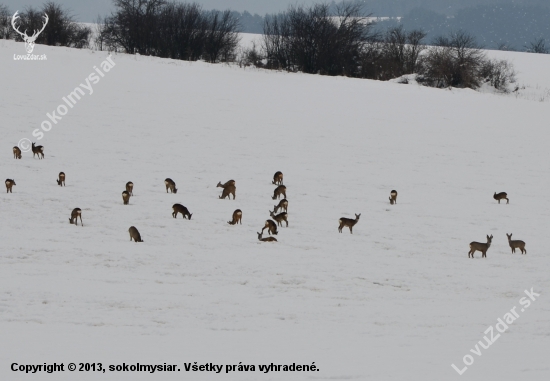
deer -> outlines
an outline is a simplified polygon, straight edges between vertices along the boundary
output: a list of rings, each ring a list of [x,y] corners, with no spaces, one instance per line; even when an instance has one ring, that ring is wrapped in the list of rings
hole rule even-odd
[[[126,183],[126,190],[132,197],[133,195],[133,184],[134,186],[133,182],[130,181]]]
[[[79,216],[81,221],[81,226],[83,226],[81,214],[81,209],[79,208],[75,208],[71,213],[71,217],[69,218],[70,224],[75,224],[77,227],[78,223],[77,222]]]
[[[276,223],[272,220],[266,220],[265,223],[264,227],[263,227],[261,232],[263,233],[266,228],[268,229],[268,232],[271,236],[271,234],[276,235],[278,234],[277,227]]]
[[[25,29],[25,32],[20,32],[16,26],[15,21],[20,18],[18,15],[18,11],[12,16],[12,26],[17,33],[20,34],[25,42],[25,47],[26,51],[30,54],[33,50],[35,45],[35,41],[45,28],[49,20],[48,16],[45,12],[43,26],[41,30],[34,30],[33,36],[28,36]]]
[[[501,192],[497,194],[495,191],[493,198],[496,200],[498,200],[499,205],[500,204],[500,200],[505,199],[507,200],[507,204],[509,204],[509,199],[507,197],[507,193],[505,192]]]
[[[129,204],[130,194],[128,191],[123,191],[122,194],[123,203],[124,205],[128,205]]]
[[[13,179],[6,179],[5,184],[7,189],[7,193],[12,193],[12,187],[17,184],[15,182]]]
[[[284,199],[280,201],[279,204],[274,206],[274,213],[277,213],[279,209],[283,210],[283,208],[286,213],[287,211],[288,205],[288,201],[285,199]]]
[[[242,226],[242,212],[240,209],[236,209],[233,213],[232,217],[232,221],[228,221],[228,224],[233,225],[240,223]]]
[[[525,242],[520,240],[511,240],[512,234],[511,232],[508,236],[507,232],[506,234],[508,238],[509,246],[511,247],[512,253],[515,253],[515,249],[518,248],[521,250],[522,255],[525,254],[527,254],[525,247]]]
[[[397,204],[396,203],[397,196],[398,194],[396,190],[392,190],[390,194],[389,200],[391,205]]]
[[[286,223],[286,227],[288,227],[287,213],[285,212],[283,212],[277,215],[273,214],[275,213],[271,211],[269,211],[270,215],[277,223],[277,225],[282,227],[282,221],[285,221]]]
[[[282,194],[286,200],[286,186],[282,185],[280,185],[274,190],[274,194],[272,198],[274,200],[280,197]]]
[[[339,219],[339,225],[338,230],[341,234],[342,232],[342,228],[346,226],[349,227],[350,232],[352,235],[352,230],[354,225],[358,223],[361,214],[355,214],[356,218],[355,220],[343,217]]]
[[[141,238],[139,231],[133,226],[131,226],[128,231],[129,231],[130,237],[130,243],[132,240],[133,239],[135,243],[139,242],[144,242]]]
[[[272,184],[281,185],[283,184],[283,173],[279,171],[278,171],[274,174]]]
[[[171,179],[170,178],[166,178],[165,180],[166,190],[167,194],[169,189],[170,189],[171,193],[172,193],[176,194],[177,192],[176,186],[175,182]]]
[[[191,220],[192,215],[186,207],[180,204],[174,204],[172,208],[173,208],[173,211],[172,216],[175,218],[177,218],[178,213],[181,213],[183,218],[185,219],[186,218],[189,220]]]
[[[58,176],[57,183],[60,186],[66,186],[65,183],[65,174],[64,172],[60,172]]]
[[[223,188],[222,195],[218,197],[220,198],[218,199],[224,199],[227,197],[229,200],[231,194],[233,195],[233,199],[235,199],[235,195],[236,189],[235,182],[234,180],[230,180],[225,183],[226,184],[221,184],[221,182],[218,183],[217,186]]]
[[[33,157],[33,159],[36,154],[40,160],[44,158],[44,152],[43,154],[44,148],[43,146],[35,146],[35,143],[32,143],[32,147]]]
[[[22,154],[20,148],[18,146],[14,146],[13,149],[14,159],[20,159],[22,158]]]
[[[489,248],[491,245],[492,240],[493,236],[491,235],[492,236],[487,235],[487,243],[471,242],[469,246],[470,246],[469,257],[474,258],[474,255],[475,251],[480,251],[482,254],[482,258],[486,257],[486,253]]]
[[[263,232],[261,233],[257,232],[258,236],[258,240],[262,242],[277,242],[277,239],[274,237],[270,237],[262,238]]]

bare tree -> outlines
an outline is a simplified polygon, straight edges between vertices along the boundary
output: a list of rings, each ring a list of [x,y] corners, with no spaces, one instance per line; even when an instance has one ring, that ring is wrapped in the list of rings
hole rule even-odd
[[[527,52],[533,53],[548,54],[550,53],[550,48],[546,46],[546,42],[544,38],[539,38],[529,43],[529,45],[525,47]]]
[[[15,37],[15,33],[11,25],[11,19],[12,15],[7,6],[3,5],[0,5],[0,39],[11,39]]]

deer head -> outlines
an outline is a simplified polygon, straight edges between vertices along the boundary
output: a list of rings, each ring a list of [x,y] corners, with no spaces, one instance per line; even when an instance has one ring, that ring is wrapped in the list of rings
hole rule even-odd
[[[41,30],[34,30],[33,36],[28,36],[26,33],[26,29],[23,33],[19,31],[15,23],[16,20],[20,18],[18,15],[18,11],[12,16],[12,26],[17,33],[20,34],[25,42],[25,48],[28,53],[32,53],[36,40],[40,34],[45,28],[49,20],[48,16],[45,12],[44,18],[45,20],[43,26]]]

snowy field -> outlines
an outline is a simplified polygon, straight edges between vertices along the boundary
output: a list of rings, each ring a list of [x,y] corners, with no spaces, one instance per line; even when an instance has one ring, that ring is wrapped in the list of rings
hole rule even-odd
[[[0,193],[0,380],[548,380],[550,376],[550,260],[547,242],[550,205],[547,200],[549,155],[550,102],[464,90],[440,90],[385,82],[295,74],[114,54],[115,65],[38,142],[32,134],[48,116],[108,57],[106,53],[36,45],[34,54],[47,54],[47,61],[13,61],[13,54],[24,54],[24,44],[0,40],[1,123],[0,174],[17,182],[12,194]],[[9,370],[12,365],[55,363],[149,364],[177,364],[181,372],[71,372],[26,374]],[[259,243],[257,236],[274,205],[272,175],[282,170],[287,188],[289,227],[279,228],[278,243]],[[550,56],[498,52],[514,61],[521,84],[550,88]],[[519,316],[488,350],[475,345],[515,306]],[[185,372],[184,363],[255,365],[255,372]],[[13,160],[12,147],[25,137],[44,146],[45,160],[33,159],[32,152],[23,153],[23,160]],[[259,372],[258,364],[316,364],[318,372]],[[467,259],[470,241],[484,242],[487,234],[495,236],[486,258]],[[236,179],[237,200],[220,200],[217,182]],[[337,232],[338,218],[362,214],[353,234]],[[512,254],[505,233],[525,241],[528,255]],[[172,204],[183,203],[193,214],[192,220],[172,219]],[[520,313],[520,300],[530,288],[541,295]],[[127,180],[135,183],[130,205],[123,205],[121,195]],[[72,208],[82,208],[83,227],[67,223]],[[128,227],[137,226],[145,242],[129,242]],[[233,210],[243,209],[242,225],[228,226]],[[168,176],[177,183],[178,194],[166,194],[164,181]],[[511,204],[498,204],[491,195],[506,190]],[[465,354],[475,361],[460,377],[451,364],[463,370]],[[66,173],[66,187],[59,187],[55,181],[60,170]],[[399,191],[397,206],[388,204],[391,189]]]

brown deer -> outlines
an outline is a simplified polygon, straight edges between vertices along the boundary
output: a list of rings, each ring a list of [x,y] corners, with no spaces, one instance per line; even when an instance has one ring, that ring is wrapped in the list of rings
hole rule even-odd
[[[165,180],[166,190],[167,194],[168,192],[169,188],[171,192],[175,194],[177,193],[176,185],[174,181],[172,179],[168,178],[166,178]]]
[[[235,199],[235,195],[236,189],[235,182],[234,180],[230,180],[224,184],[220,184],[222,183],[220,181],[217,186],[223,188],[222,195],[218,197],[221,199],[225,199],[227,197],[229,200],[231,194],[233,195],[233,199]]]
[[[44,148],[43,146],[35,146],[35,143],[32,143],[32,147],[33,157],[33,159],[35,155],[38,155],[39,160],[44,158],[44,152],[43,154]]]
[[[134,186],[133,181],[132,183],[131,181],[126,183],[126,190],[132,197],[133,195],[133,184]]]
[[[136,243],[139,242],[144,242],[141,238],[139,231],[133,226],[129,227],[130,241],[132,241],[132,238]]]
[[[236,184],[235,180],[228,180],[227,182],[223,184],[220,181],[217,185],[217,187],[226,188],[226,187],[231,185],[235,186]]]
[[[501,192],[497,194],[495,191],[493,198],[496,200],[498,200],[499,205],[500,204],[500,200],[505,199],[507,200],[507,204],[509,204],[509,199],[507,197],[507,193],[505,192]]]
[[[272,184],[282,185],[283,183],[283,173],[279,171],[278,171],[274,174]]]
[[[7,193],[12,193],[12,187],[17,184],[15,182],[13,179],[6,179],[5,184],[7,189]]]
[[[262,238],[263,232],[261,233],[257,232],[258,236],[258,240],[262,242],[277,242],[277,239],[273,237]]]
[[[283,208],[286,213],[287,211],[288,205],[288,201],[285,199],[284,199],[280,201],[278,205],[274,206],[274,212],[277,213],[279,209],[283,210]]]
[[[274,194],[272,198],[274,200],[280,197],[282,194],[286,200],[286,186],[282,185],[280,185],[274,190]]]
[[[474,258],[474,255],[475,251],[480,251],[482,254],[482,258],[486,257],[486,253],[489,248],[491,245],[492,240],[493,236],[488,236],[487,234],[487,243],[471,242],[469,246],[470,246],[469,257]]]
[[[122,194],[123,203],[124,205],[128,205],[129,203],[130,196],[129,192],[125,191],[123,191]]]
[[[343,217],[339,219],[339,225],[338,230],[341,234],[342,232],[342,228],[346,226],[349,227],[350,231],[351,235],[352,234],[352,230],[354,225],[358,222],[361,214],[355,214],[356,218],[355,220]]]
[[[172,216],[175,218],[177,218],[178,213],[181,213],[184,220],[186,218],[189,220],[191,220],[192,215],[186,207],[180,204],[174,204],[172,208],[173,208],[173,211]]]
[[[518,248],[520,249],[522,254],[527,254],[525,247],[525,242],[520,240],[511,240],[512,234],[512,233],[508,235],[507,232],[506,234],[508,238],[509,246],[511,247],[512,253],[515,253],[515,249]]]
[[[81,214],[81,209],[79,208],[75,208],[71,213],[71,217],[69,218],[70,224],[75,224],[76,226],[78,225],[77,222],[79,216],[81,221],[81,226],[83,226]]]
[[[267,227],[269,235],[273,234],[276,235],[278,234],[277,227],[276,223],[272,220],[266,220],[264,227],[263,227],[261,232],[262,232],[263,235],[264,229],[266,229]]]
[[[391,195],[389,199],[390,200],[390,204],[392,205],[396,204],[397,195],[398,195],[397,191],[396,190],[392,190],[390,195]]]
[[[285,221],[286,223],[286,227],[288,227],[287,213],[285,212],[283,212],[277,215],[273,214],[275,213],[271,211],[269,211],[270,215],[277,223],[277,225],[282,227],[282,221]]]
[[[56,180],[58,185],[61,186],[65,186],[65,174],[64,172],[60,172],[58,176],[58,180]]]
[[[14,158],[16,159],[20,159],[22,158],[22,154],[20,148],[18,146],[14,146],[13,149]]]
[[[232,221],[228,221],[228,224],[233,225],[240,223],[242,226],[242,212],[240,209],[236,209],[233,213],[232,217]]]

